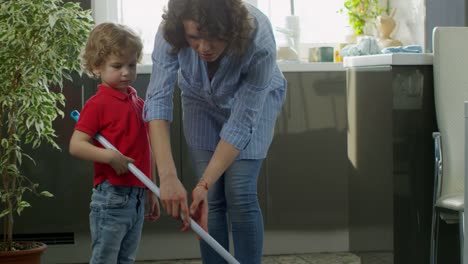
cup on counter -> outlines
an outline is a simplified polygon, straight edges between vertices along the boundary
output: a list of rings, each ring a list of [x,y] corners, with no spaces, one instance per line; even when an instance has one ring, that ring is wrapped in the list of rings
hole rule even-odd
[[[308,61],[311,62],[318,62],[319,60],[318,55],[319,51],[318,53],[318,48],[316,47],[312,48],[309,48],[308,57]]]
[[[308,61],[311,62],[333,62],[334,60],[334,48],[332,47],[325,46],[323,47],[319,47],[309,48],[309,54]]]
[[[319,50],[319,61],[322,62],[333,62],[334,60],[334,48],[332,47],[319,47],[318,52]]]

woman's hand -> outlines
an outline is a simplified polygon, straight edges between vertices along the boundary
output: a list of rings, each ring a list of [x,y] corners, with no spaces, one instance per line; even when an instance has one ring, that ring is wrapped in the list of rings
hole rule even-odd
[[[190,226],[190,220],[188,206],[187,197],[187,193],[185,189],[175,174],[171,177],[165,177],[161,178],[160,185],[160,197],[164,210],[170,215],[175,218],[179,220],[182,218],[183,224],[181,231],[187,231]]]
[[[152,150],[158,171],[160,182],[160,198],[163,208],[168,214],[177,219],[182,218],[183,222],[182,231],[188,230],[190,226],[190,221],[187,198],[187,193],[177,176],[177,172],[172,155],[170,143],[170,135],[169,122],[165,120],[151,120],[149,123],[149,132]]]
[[[196,221],[204,230],[208,232],[208,225],[207,221],[208,217],[208,203],[207,196],[208,192],[207,188],[202,185],[199,184],[193,189],[192,194],[192,202],[190,208],[190,213],[194,221]]]
[[[151,221],[155,221],[159,219],[160,217],[160,211],[159,202],[155,194],[150,191],[148,191],[147,200],[147,210],[145,214],[145,220]]]

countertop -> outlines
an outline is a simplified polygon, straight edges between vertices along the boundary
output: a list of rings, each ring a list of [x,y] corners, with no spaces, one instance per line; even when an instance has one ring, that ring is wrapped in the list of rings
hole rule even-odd
[[[343,63],[323,62],[315,62],[311,63],[305,62],[286,62],[278,61],[277,63],[279,67],[282,72],[320,72],[341,71],[345,71],[345,68],[343,67]],[[151,64],[137,64],[137,74],[150,74],[152,66]]]
[[[343,68],[366,66],[394,65],[433,65],[433,53],[418,53],[420,54],[412,53],[395,53],[393,54],[379,54],[375,55],[355,56],[345,57],[343,63]]]

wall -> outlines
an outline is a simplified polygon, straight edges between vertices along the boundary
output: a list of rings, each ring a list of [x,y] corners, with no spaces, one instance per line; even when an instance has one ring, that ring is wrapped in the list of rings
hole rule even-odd
[[[468,6],[466,0],[452,0],[448,1],[434,0],[389,0],[391,8],[397,8],[395,17],[397,22],[397,27],[393,35],[394,38],[400,40],[404,45],[415,44],[423,45],[425,52],[432,52],[432,35],[434,27],[439,26],[468,26],[467,22]]]
[[[448,1],[432,0],[390,0],[390,8],[396,8],[396,12],[395,17],[397,25],[392,37],[401,41],[404,45],[417,44],[423,46],[425,52],[432,52],[432,36],[433,28],[437,26],[467,26],[467,14],[468,6],[465,0],[452,0]],[[387,1],[383,0],[382,6],[386,5]]]
[[[439,26],[467,26],[467,13],[468,5],[466,4],[466,0],[452,0],[448,1],[432,0],[426,0],[426,8],[427,12],[426,25],[426,46],[428,50],[432,51],[432,35],[434,27]]]
[[[390,1],[390,9],[395,8],[396,12],[394,17],[396,21],[397,25],[392,36],[393,38],[401,41],[403,45],[411,45],[416,44],[425,47],[425,32],[424,28],[426,15],[425,0],[387,0]]]

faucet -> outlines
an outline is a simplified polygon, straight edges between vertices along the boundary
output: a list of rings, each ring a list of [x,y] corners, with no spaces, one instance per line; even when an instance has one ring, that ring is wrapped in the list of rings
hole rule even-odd
[[[286,16],[286,26],[284,27],[280,27],[276,26],[275,29],[276,31],[281,33],[285,36],[286,40],[287,48],[291,49],[290,54],[292,50],[295,54],[295,58],[291,58],[291,56],[288,56],[288,59],[298,60],[299,58],[299,50],[300,36],[299,17],[297,16],[292,15],[290,16]]]

